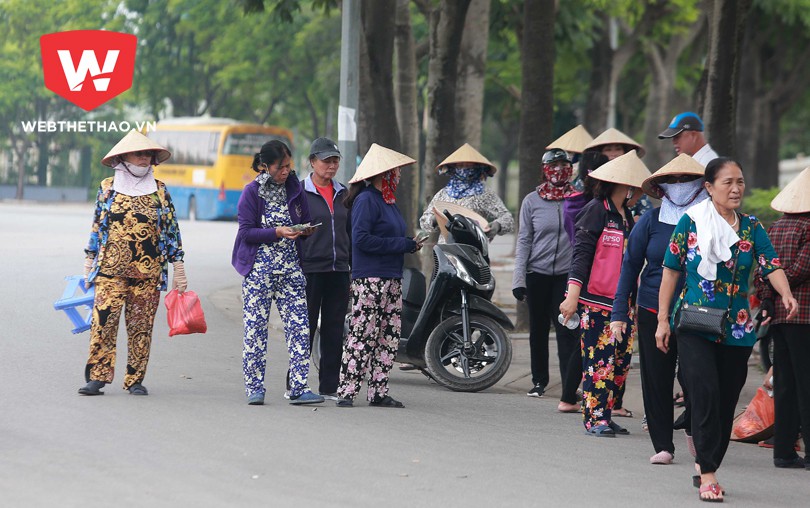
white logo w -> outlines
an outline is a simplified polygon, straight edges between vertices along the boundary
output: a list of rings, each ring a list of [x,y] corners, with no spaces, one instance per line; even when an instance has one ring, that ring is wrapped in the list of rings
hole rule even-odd
[[[114,69],[120,50],[108,50],[104,61],[103,68],[100,70],[95,54],[92,50],[83,50],[78,66],[74,68],[71,56],[69,50],[59,50],[57,51],[69,87],[71,91],[81,91],[88,73],[93,81],[96,91],[106,91],[110,81],[110,77],[99,77],[105,75],[111,75]]]

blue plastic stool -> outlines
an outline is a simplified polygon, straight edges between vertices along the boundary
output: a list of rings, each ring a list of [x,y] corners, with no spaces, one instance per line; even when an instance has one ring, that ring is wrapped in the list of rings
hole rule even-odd
[[[88,290],[84,286],[84,276],[69,276],[65,278],[68,282],[61,298],[54,303],[55,310],[61,310],[65,312],[75,327],[72,331],[74,335],[90,329],[95,295],[94,286],[91,286]],[[76,307],[85,306],[89,309],[86,317],[82,317]],[[77,289],[80,291],[77,296]]]

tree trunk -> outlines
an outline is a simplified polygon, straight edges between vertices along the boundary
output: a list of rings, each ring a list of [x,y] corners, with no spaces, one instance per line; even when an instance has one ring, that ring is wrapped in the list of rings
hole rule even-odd
[[[396,72],[394,84],[396,112],[401,140],[402,152],[418,160],[419,156],[419,131],[417,97],[417,77],[414,36],[412,30],[409,9],[409,0],[397,0],[395,23],[396,27],[395,34]],[[419,193],[419,163],[403,172],[398,190],[398,204],[406,221],[408,233],[412,234],[416,225],[416,219],[421,213],[418,201]]]
[[[458,58],[466,15],[471,0],[442,0],[439,7],[433,10],[430,16],[430,44],[428,70],[427,99],[426,148],[423,166],[425,184],[422,200],[425,202],[437,192],[439,187],[435,166],[455,149],[457,134],[455,113]]]
[[[750,11],[752,0],[714,0],[709,15],[709,30],[710,36],[707,63],[707,80],[703,118],[706,129],[711,134],[712,146],[718,153],[731,154],[736,153],[735,147],[736,103],[739,72],[740,53],[746,20]]]
[[[536,34],[532,37],[524,36],[521,48],[521,67],[522,71],[520,127],[518,153],[519,157],[519,200],[533,190],[537,183],[540,160],[537,149],[538,140],[552,140],[554,64],[555,59],[554,28],[556,13],[555,0],[526,0],[524,4],[524,14],[523,25],[525,34]],[[517,327],[522,328],[526,326],[526,316],[525,306],[518,306]]]
[[[454,147],[467,142],[480,150],[481,143],[485,77],[489,23],[490,0],[471,0],[464,27],[458,65],[458,83],[456,89],[456,110],[457,124],[459,136],[454,143]]]
[[[610,44],[610,37],[606,15],[604,22],[597,28],[598,36],[589,52],[591,65],[591,70],[588,95],[586,103],[584,123],[587,130],[595,136],[606,130],[607,121],[609,90],[611,72],[612,50]]]
[[[703,13],[686,34],[672,37],[664,47],[651,42],[644,45],[644,52],[649,66],[650,76],[650,82],[645,113],[643,143],[647,149],[645,163],[652,172],[669,162],[675,155],[671,144],[666,140],[658,140],[658,135],[674,113],[673,109],[675,100],[675,84],[680,56],[686,48],[690,46],[698,36],[706,28],[705,17]]]
[[[358,146],[359,152],[364,155],[373,142],[394,150],[400,151],[400,137],[395,114],[395,105],[393,85],[393,57],[395,24],[393,16],[389,15],[396,10],[396,0],[364,0],[361,9],[363,32],[361,43],[360,116],[364,118]]]

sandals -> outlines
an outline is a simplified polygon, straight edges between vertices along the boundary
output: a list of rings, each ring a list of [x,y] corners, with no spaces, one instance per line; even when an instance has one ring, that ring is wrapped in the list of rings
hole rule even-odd
[[[620,435],[628,435],[631,433],[627,429],[623,427],[612,421],[610,421],[608,425],[614,432],[615,434]]]
[[[400,408],[405,408],[404,404],[398,401],[387,395],[381,399],[370,401],[368,406],[377,407]]]
[[[78,393],[82,395],[92,396],[99,395],[103,395],[105,393],[99,390],[104,387],[106,383],[102,381],[98,380],[90,380],[85,386],[78,389]]]
[[[144,396],[148,395],[148,391],[143,385],[139,383],[135,383],[128,388],[128,390],[131,395]]]
[[[685,405],[685,397],[683,393],[684,392],[677,392],[673,397],[673,405],[677,407],[684,407]]]
[[[558,405],[558,412],[563,413],[578,413],[582,411],[581,404],[573,404],[561,401]]]
[[[616,434],[614,430],[608,425],[598,425],[590,428],[591,429],[586,429],[586,434],[588,434],[597,437],[604,437],[615,438]]]
[[[631,410],[624,408],[617,408],[619,409],[614,409],[611,411],[611,415],[620,417],[633,418],[633,413]]]
[[[715,483],[703,485],[699,486],[699,500],[706,502],[724,502],[723,492],[719,484]],[[715,497],[704,497],[704,494],[710,494]]]

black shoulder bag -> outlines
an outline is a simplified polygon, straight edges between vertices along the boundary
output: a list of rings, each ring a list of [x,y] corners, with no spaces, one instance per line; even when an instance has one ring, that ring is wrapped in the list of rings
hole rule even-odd
[[[721,340],[726,338],[726,326],[735,294],[733,287],[736,279],[738,264],[739,246],[734,258],[734,267],[731,285],[731,293],[729,297],[729,303],[727,309],[720,309],[697,305],[693,305],[683,302],[683,299],[675,321],[675,328],[677,333],[695,333],[706,334],[719,337]]]

